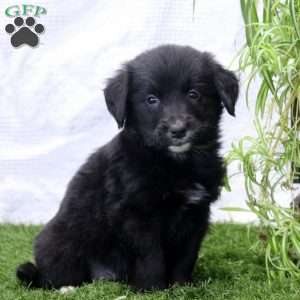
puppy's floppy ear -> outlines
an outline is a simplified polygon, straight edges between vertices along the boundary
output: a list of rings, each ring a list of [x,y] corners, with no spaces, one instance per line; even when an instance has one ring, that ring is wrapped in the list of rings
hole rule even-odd
[[[222,67],[218,66],[215,77],[215,82],[218,94],[223,104],[230,115],[235,116],[235,105],[238,97],[239,91],[239,85],[238,80],[234,73],[230,71],[226,70]]]
[[[107,86],[104,90],[104,94],[107,107],[109,111],[115,119],[118,125],[118,128],[122,128],[124,125],[126,117],[126,110],[128,94],[129,84],[128,72],[127,68],[123,68],[125,69],[119,71],[116,76],[108,80]]]

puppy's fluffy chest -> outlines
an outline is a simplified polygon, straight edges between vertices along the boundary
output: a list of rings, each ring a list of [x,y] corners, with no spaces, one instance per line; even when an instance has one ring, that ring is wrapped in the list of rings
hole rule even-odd
[[[209,192],[205,186],[205,182],[201,182],[201,178],[188,164],[185,166],[157,165],[153,162],[131,172],[129,178],[123,178],[125,192],[128,197],[128,201],[126,201],[126,206],[135,206],[140,214],[140,210],[146,210],[147,214],[151,214],[152,210],[155,215],[158,211],[172,213],[173,210],[194,208],[208,201],[209,197]]]

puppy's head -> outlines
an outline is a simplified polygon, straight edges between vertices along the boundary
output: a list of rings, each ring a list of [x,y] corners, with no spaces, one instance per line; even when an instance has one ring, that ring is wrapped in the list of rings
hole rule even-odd
[[[205,144],[217,139],[219,122],[223,105],[229,114],[234,115],[234,109],[238,94],[238,82],[234,74],[215,62],[210,54],[187,47],[169,45],[159,47],[143,53],[125,65],[123,69],[113,78],[109,80],[108,84],[104,91],[108,109],[118,123],[119,128],[131,129],[138,134],[146,145],[175,154],[188,152],[195,147]]]

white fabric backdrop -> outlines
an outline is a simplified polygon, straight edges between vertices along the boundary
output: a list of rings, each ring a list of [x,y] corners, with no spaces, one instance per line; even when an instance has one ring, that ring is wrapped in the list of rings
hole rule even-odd
[[[198,0],[194,17],[192,0],[113,0],[107,1],[69,0],[33,1],[29,4],[40,5],[46,8],[48,13],[37,20],[46,27],[45,33],[40,36],[40,45],[34,49],[26,45],[16,49],[10,45],[9,37],[4,30],[6,24],[14,20],[3,15],[6,7],[16,4],[15,1],[1,0],[0,7],[1,14],[0,19],[0,221],[34,223],[46,222],[54,215],[63,196],[66,185],[74,173],[92,151],[109,140],[117,131],[117,126],[106,110],[102,91],[106,78],[112,75],[122,62],[132,58],[143,50],[165,43],[187,44],[202,50],[212,51],[220,62],[227,66],[241,45],[243,32],[238,0]],[[221,212],[218,207],[231,206],[244,206],[245,196],[241,176],[233,180],[233,193],[223,192],[221,200],[214,206],[212,220],[230,220],[245,221],[253,219],[252,215]],[[228,115],[224,115],[223,133],[224,151],[230,146],[231,142],[245,134],[253,132],[249,115],[241,98],[237,108],[237,116],[234,120]]]

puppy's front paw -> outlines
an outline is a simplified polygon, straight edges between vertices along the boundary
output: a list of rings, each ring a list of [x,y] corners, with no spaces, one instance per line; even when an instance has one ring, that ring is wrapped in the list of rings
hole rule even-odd
[[[192,284],[193,282],[191,275],[189,276],[185,276],[182,274],[173,274],[170,282],[171,285],[175,285],[175,284],[179,285],[183,285]]]
[[[59,289],[59,293],[64,294],[69,293],[75,290],[75,287],[73,286],[64,286]]]

